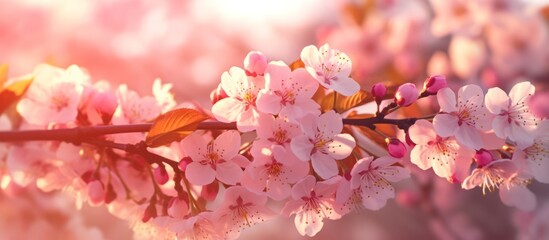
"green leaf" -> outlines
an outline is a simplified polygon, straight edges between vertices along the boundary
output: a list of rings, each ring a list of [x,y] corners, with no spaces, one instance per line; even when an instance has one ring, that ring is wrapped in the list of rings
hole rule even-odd
[[[145,141],[148,147],[157,147],[168,144],[172,142],[181,140],[197,129],[197,125],[210,117],[201,112],[193,109],[181,108],[183,109],[176,109],[161,115],[156,119],[148,133]]]

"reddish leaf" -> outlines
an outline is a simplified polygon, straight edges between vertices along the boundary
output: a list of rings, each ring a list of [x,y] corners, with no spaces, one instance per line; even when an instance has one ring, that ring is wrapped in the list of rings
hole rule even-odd
[[[295,61],[290,64],[289,66],[293,72],[296,69],[300,68],[304,68],[305,67],[304,62],[300,59],[299,59]]]
[[[148,133],[145,141],[148,147],[157,147],[168,144],[172,142],[181,140],[193,132],[197,127],[199,123],[209,118],[208,116],[197,110],[183,108],[181,109],[176,109],[161,115],[156,119]]]
[[[1,89],[0,96],[0,114],[4,112],[8,107],[19,99],[25,92],[28,88],[31,83],[32,83],[33,79],[32,77],[27,77],[19,80],[8,86],[2,90]]]
[[[373,100],[369,93],[363,90],[361,90],[356,93],[350,96],[345,96],[338,94],[336,101],[335,110],[338,112],[344,112],[352,108],[366,103]],[[324,112],[334,109],[334,101],[335,93],[331,92],[323,98],[321,103],[321,107]]]

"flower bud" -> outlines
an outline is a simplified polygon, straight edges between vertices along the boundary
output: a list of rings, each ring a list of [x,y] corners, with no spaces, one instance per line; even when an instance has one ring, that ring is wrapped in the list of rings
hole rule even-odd
[[[188,164],[192,163],[192,159],[191,158],[187,156],[188,157],[183,157],[178,164],[178,168],[183,172],[185,172],[187,165],[190,165]]]
[[[411,190],[402,190],[398,192],[397,191],[396,199],[395,199],[398,204],[404,207],[414,207],[418,206],[421,202],[421,196],[417,191]]]
[[[256,77],[258,75],[263,76],[268,63],[266,56],[262,53],[257,51],[251,51],[253,52],[248,53],[244,61],[245,70],[247,75],[252,77]]]
[[[110,92],[98,92],[94,94],[90,101],[90,105],[87,109],[87,114],[90,121],[95,124],[109,124],[115,111],[118,106],[118,102],[116,97],[114,93]]]
[[[142,218],[142,221],[146,223],[147,222],[152,218],[153,218],[157,217],[157,213],[156,206],[152,201],[147,208],[146,208]]]
[[[98,180],[94,180],[90,182],[89,182],[87,186],[87,192],[90,203],[93,207],[99,205],[104,202],[106,194],[105,193],[105,189],[102,183]]]
[[[219,191],[219,183],[216,181],[213,182],[213,183],[206,185],[202,187],[201,196],[201,197],[207,201],[214,201]]]
[[[416,144],[417,143],[413,142],[410,136],[409,132],[407,132],[405,138],[405,142],[406,140],[407,145],[413,148]]]
[[[169,176],[164,166],[162,165],[153,169],[153,174],[155,179],[157,183],[161,185],[165,184],[169,180]]]
[[[485,166],[490,163],[494,160],[492,154],[488,151],[484,149],[480,149],[475,153],[474,158],[475,162],[476,162],[478,167],[480,168]]]
[[[437,94],[437,93],[440,89],[448,87],[447,86],[447,82],[445,76],[439,75],[434,75],[425,80],[424,85],[424,91],[425,91],[432,95]]]
[[[377,83],[372,86],[371,92],[377,104],[381,104],[379,103],[384,99],[382,98],[386,95],[387,89],[384,84],[380,83]]]
[[[405,84],[400,85],[395,94],[395,103],[399,106],[408,106],[412,104],[416,101],[419,96],[419,92],[415,85],[411,83],[405,83]]]
[[[113,187],[112,184],[108,184],[106,190],[105,203],[108,204],[115,200],[117,197],[117,193],[115,192]]]
[[[178,197],[175,197],[170,200],[167,211],[170,216],[176,218],[183,218],[188,214],[189,208],[188,202],[184,199],[182,199]]]
[[[407,151],[406,146],[399,140],[395,138],[393,138],[387,140],[387,144],[389,155],[396,158],[401,158],[405,156]]]
[[[221,84],[218,84],[217,88],[210,93],[210,97],[212,104],[214,104],[219,101],[227,97],[229,97],[223,89]]]

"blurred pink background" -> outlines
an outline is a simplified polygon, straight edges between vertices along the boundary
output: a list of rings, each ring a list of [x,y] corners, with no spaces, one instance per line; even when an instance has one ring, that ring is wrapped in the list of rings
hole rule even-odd
[[[222,73],[232,66],[242,66],[243,59],[250,50],[262,51],[272,60],[282,60],[289,63],[299,58],[299,53],[304,46],[328,42],[349,54],[353,60],[356,77],[367,90],[372,82],[390,80],[402,82],[420,80],[433,73],[446,74],[458,83],[471,82],[507,87],[518,78],[529,78],[540,89],[546,88],[548,71],[547,25],[539,26],[537,17],[533,20],[531,33],[523,43],[533,48],[524,50],[502,49],[500,55],[490,54],[498,51],[497,44],[487,40],[479,44],[469,39],[457,41],[461,37],[436,36],[431,25],[438,15],[429,3],[442,1],[412,0],[377,1],[376,9],[359,18],[362,1],[222,0],[193,1],[112,0],[2,0],[0,4],[0,62],[9,64],[11,77],[29,73],[38,63],[47,62],[64,67],[75,63],[86,69],[95,80],[108,80],[114,85],[125,83],[142,94],[150,94],[153,80],[159,78],[173,85],[177,102],[196,100],[209,108],[209,94],[218,84]],[[366,210],[346,216],[340,221],[326,221],[324,228],[314,239],[445,239],[528,239],[533,226],[540,226],[537,231],[549,231],[549,205],[546,186],[535,185],[531,188],[537,193],[539,210],[533,213],[522,213],[503,205],[495,192],[484,196],[477,190],[467,191],[425,172],[418,177],[397,186],[397,201],[390,201],[386,207],[376,212]],[[62,194],[40,193],[33,189],[17,189],[16,200],[0,192],[0,239],[80,239],[85,238],[126,239],[132,237],[127,223],[110,216],[104,207],[94,208],[87,206],[78,212]],[[303,239],[294,228],[293,219],[280,218],[243,232],[242,239]],[[546,3],[542,1],[530,1],[525,11],[536,12]],[[55,229],[68,229],[71,234],[55,235]],[[515,67],[516,72],[506,73],[500,69],[507,69],[505,64]],[[542,51],[534,48],[534,39]],[[509,58],[519,62],[503,61]]]

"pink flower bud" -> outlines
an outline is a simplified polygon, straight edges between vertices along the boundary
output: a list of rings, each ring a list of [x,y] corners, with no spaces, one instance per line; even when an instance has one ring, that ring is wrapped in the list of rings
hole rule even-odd
[[[395,101],[398,106],[408,106],[412,104],[416,101],[419,96],[419,92],[415,85],[411,83],[405,83],[405,84],[400,85],[395,94]]]
[[[211,92],[210,97],[212,104],[214,104],[219,101],[227,97],[229,97],[223,89],[221,84],[219,84],[216,89]]]
[[[213,182],[213,183],[203,186],[201,193],[201,197],[205,199],[207,201],[214,201],[219,191],[219,183],[216,181]]]
[[[104,202],[106,194],[105,189],[102,183],[98,180],[94,180],[90,182],[89,182],[87,186],[87,192],[89,199],[90,202],[92,206],[96,206],[99,205]]]
[[[93,124],[109,124],[115,111],[118,106],[118,102],[116,97],[114,93],[108,92],[97,92],[92,96],[86,111],[89,121]]]
[[[440,89],[448,87],[447,86],[447,82],[445,76],[439,75],[434,75],[425,80],[424,85],[424,90],[430,94],[435,95]]]
[[[490,163],[494,160],[492,154],[488,151],[484,149],[479,149],[474,156],[474,160],[476,161],[478,167],[480,168],[485,166]]]
[[[384,99],[382,98],[386,95],[387,89],[384,84],[381,83],[377,83],[372,86],[371,92],[375,99],[376,103],[380,104],[380,102]]]
[[[170,200],[167,211],[169,215],[175,218],[183,218],[188,214],[189,208],[188,202],[184,199],[177,197],[175,197]]]
[[[145,210],[143,217],[142,216],[142,221],[146,223],[147,222],[152,218],[158,217],[157,216],[157,214],[156,205],[151,202],[147,208]]]
[[[153,174],[157,183],[161,185],[165,184],[169,180],[169,176],[164,166],[160,166],[153,169]]]
[[[192,159],[191,158],[187,156],[188,157],[183,157],[180,161],[178,165],[179,170],[183,171],[184,173],[188,164],[192,163]]]
[[[249,52],[244,61],[245,71],[246,69],[246,74],[249,76],[255,77],[258,75],[263,76],[268,63],[266,56],[262,53],[257,51],[256,51]]]
[[[405,156],[407,151],[406,146],[399,140],[395,138],[393,138],[387,141],[388,145],[387,144],[389,155],[391,155],[393,157],[397,158],[401,158]]]

